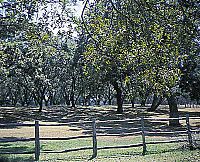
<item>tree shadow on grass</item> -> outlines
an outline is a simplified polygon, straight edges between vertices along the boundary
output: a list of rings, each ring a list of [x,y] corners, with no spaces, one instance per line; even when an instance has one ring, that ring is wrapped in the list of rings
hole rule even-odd
[[[24,157],[17,157],[17,155],[13,156],[15,155],[10,156],[12,155],[0,155],[0,162],[34,162],[34,160],[32,156],[26,157],[28,156]]]
[[[111,159],[109,160],[120,158],[127,159],[131,160],[133,158],[135,162],[140,157],[148,156],[150,158],[149,156],[153,155],[157,155],[162,156],[162,154],[168,153],[172,153],[178,151],[184,151],[180,148],[169,148],[169,149],[153,150],[147,150],[147,151],[144,156],[141,149],[141,151],[136,151],[128,150],[124,149],[124,151],[120,151],[116,152],[116,151],[113,153],[108,154],[110,155],[101,155],[103,154],[99,153],[98,152],[99,156],[97,156],[97,160],[100,159],[100,160],[106,158]],[[149,159],[150,161],[153,159]],[[116,161],[118,161],[117,159]]]
[[[126,122],[120,121],[115,121],[113,122],[108,120],[118,120],[134,119],[138,118],[142,116],[148,118],[153,116],[167,114],[168,116],[168,111],[164,109],[165,110],[160,110],[156,112],[152,113],[147,112],[146,110],[147,108],[140,107],[134,109],[128,106],[123,114],[117,114],[114,109],[113,109],[106,111],[98,111],[98,109],[91,110],[91,114],[95,115],[89,117],[91,118],[96,118],[97,122],[97,133],[110,134],[110,135],[115,134],[121,134],[121,136],[125,136],[123,135],[127,133],[132,133],[136,132],[141,131],[141,121],[124,121]],[[156,131],[154,132],[161,131],[170,131],[185,130],[185,126],[180,126],[175,128],[168,126],[168,122],[156,121],[145,120],[145,130],[148,131]],[[83,134],[91,134],[92,132],[92,128],[91,123],[87,124],[89,123],[83,124],[77,125],[72,125],[83,129]],[[70,119],[67,119],[66,122],[71,126],[73,126],[69,124],[71,123]],[[106,121],[103,123],[98,123],[98,120],[102,121]],[[156,132],[155,134],[151,134],[151,136],[157,136]],[[165,135],[169,136],[169,133]]]
[[[33,162],[34,160],[33,151],[34,153],[33,148],[31,148],[25,145],[27,144],[22,145],[24,146],[18,144],[18,143],[14,142],[16,143],[0,143],[0,162]],[[16,139],[18,138],[13,138]],[[2,154],[5,153],[7,154]],[[26,154],[21,154],[24,153]]]
[[[141,116],[150,118],[153,117],[158,117],[161,115],[168,115],[169,113],[168,108],[163,106],[154,112],[152,113],[146,111],[147,107],[137,107],[133,108],[129,106],[124,106],[124,114],[116,114],[116,106],[109,106],[97,107],[91,106],[87,107],[79,106],[77,108],[73,108],[65,106],[54,106],[52,107],[44,107],[43,112],[39,113],[37,108],[29,108],[21,107],[17,108],[3,107],[0,110],[0,123],[6,123],[11,122],[16,123],[22,123],[26,121],[34,122],[32,121],[37,120],[44,122],[49,122],[66,123],[72,127],[76,127],[76,130],[70,130],[73,131],[77,131],[81,129],[83,134],[91,134],[92,127],[90,123],[82,123],[79,121],[90,121],[94,118],[97,120],[106,121],[103,123],[97,123],[97,133],[114,134],[121,134],[122,136],[126,133],[133,133],[141,130],[141,121],[127,122],[106,122],[109,120],[116,120],[133,119],[141,117]],[[148,120],[147,122],[145,119],[145,129],[149,131],[170,131],[185,130],[185,126],[181,126],[176,128],[170,127],[168,126],[168,122],[157,122]],[[200,114],[195,112],[190,112],[190,116],[200,116]],[[185,116],[187,112],[181,111],[181,116]],[[72,122],[80,122],[80,124],[75,124]],[[199,127],[200,123],[197,123],[197,127]],[[151,135],[156,135],[155,133]]]
[[[34,144],[31,145],[33,145],[32,147],[26,145],[28,144],[26,143],[19,144],[18,142],[11,143],[10,141],[9,143],[1,142],[0,145],[0,151],[1,155],[3,153],[12,153],[10,154],[14,153],[18,154],[22,153],[29,154],[34,153],[34,150],[33,150]],[[20,139],[16,137],[9,137],[4,138],[0,138],[6,140],[6,139],[10,140],[8,139]]]

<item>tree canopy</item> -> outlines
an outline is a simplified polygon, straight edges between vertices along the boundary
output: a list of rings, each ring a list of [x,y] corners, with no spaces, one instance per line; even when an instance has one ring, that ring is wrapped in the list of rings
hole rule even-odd
[[[132,76],[136,77],[138,81],[146,84],[157,92],[164,91],[170,92],[173,87],[178,83],[180,72],[179,64],[190,56],[189,52],[194,51],[195,42],[194,39],[197,38],[198,18],[198,4],[193,2],[189,3],[182,1],[153,1],[155,0],[145,1],[141,0],[135,1],[129,0],[121,1],[104,0],[106,1],[96,1],[92,2],[86,1],[82,18],[85,25],[85,32],[88,36],[84,56],[90,70],[92,65],[95,72],[100,73],[102,77],[106,78],[110,81],[114,80],[126,83]]]
[[[153,96],[153,105],[159,105],[163,100],[163,98],[167,98],[170,105],[175,108],[170,108],[171,117],[176,117],[177,112],[176,101],[175,97],[181,89],[185,93],[189,93],[192,99],[199,101],[199,19],[199,3],[194,0],[187,1],[183,0],[126,0],[122,1],[118,0],[85,0],[82,13],[80,19],[74,16],[75,14],[71,11],[70,4],[76,4],[76,1],[63,1],[59,0],[51,1],[46,0],[42,1],[11,0],[9,1],[0,1],[0,38],[0,89],[0,102],[6,100],[12,100],[12,105],[16,105],[19,101],[22,105],[32,102],[40,105],[40,112],[44,101],[46,105],[51,104],[59,104],[64,103],[73,107],[77,103],[85,104],[93,99],[98,105],[101,100],[110,104],[115,96],[118,107],[116,112],[123,113],[123,102],[129,100],[134,106],[134,101],[138,96],[142,105],[145,105],[148,96]]]

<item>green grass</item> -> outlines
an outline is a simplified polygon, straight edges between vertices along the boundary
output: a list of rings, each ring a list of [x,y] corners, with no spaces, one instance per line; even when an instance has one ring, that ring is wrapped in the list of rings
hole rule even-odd
[[[147,145],[147,152],[145,156],[142,155],[142,147],[123,149],[119,149],[99,150],[97,158],[90,161],[107,162],[125,161],[140,162],[164,162],[164,161],[168,162],[197,161],[200,159],[200,150],[195,150],[191,151],[186,149],[181,149],[181,144],[165,144],[151,145]],[[60,162],[81,161],[79,162],[85,161],[89,161],[92,154],[92,150],[88,150],[82,151],[71,152],[59,154],[58,153],[54,154],[41,153],[40,161],[56,162]],[[41,152],[46,150],[51,151],[59,151],[68,149],[82,147],[87,146],[91,146],[92,142],[90,138],[84,139],[65,141],[41,141]],[[13,143],[0,143],[0,152],[17,151],[34,151],[34,142],[17,142]],[[141,137],[135,137],[131,138],[98,138],[98,146],[124,145],[138,143],[141,141]],[[34,154],[22,155],[13,155],[0,155],[0,162],[4,161],[7,162],[29,162],[34,161]]]

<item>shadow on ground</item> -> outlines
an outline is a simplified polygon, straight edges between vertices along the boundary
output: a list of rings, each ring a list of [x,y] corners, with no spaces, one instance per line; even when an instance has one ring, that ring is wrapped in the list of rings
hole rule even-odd
[[[32,155],[25,156],[21,157],[17,155],[0,155],[0,162],[34,162],[34,159]]]
[[[90,121],[94,118],[97,120],[105,121],[107,122],[97,124],[97,133],[112,134],[121,134],[122,136],[127,133],[132,133],[140,130],[141,126],[141,121],[123,122],[108,122],[108,120],[129,119],[133,119],[141,117],[141,116],[151,118],[162,116],[168,117],[169,112],[167,106],[162,106],[155,112],[148,112],[145,110],[149,107],[137,107],[133,108],[128,105],[124,105],[124,114],[116,114],[116,106],[97,106],[93,107],[91,106],[87,107],[79,106],[77,108],[73,108],[65,106],[59,106],[45,107],[41,113],[38,112],[38,108],[34,108],[20,107],[16,108],[12,107],[0,107],[0,123],[21,123],[29,121],[32,122],[35,120],[46,122],[51,122],[66,123],[70,126],[76,127],[78,128],[72,128],[71,131],[78,131],[83,128],[83,134],[91,134],[91,123],[85,124],[72,124],[73,122],[86,121]],[[168,131],[185,130],[185,126],[182,126],[174,128],[168,126],[168,122],[151,121],[149,120],[145,122],[145,129],[151,131]],[[190,116],[200,116],[200,111],[193,111],[195,112],[189,111]],[[182,110],[180,112],[180,116],[184,116],[189,112]],[[195,128],[200,128],[200,124],[197,120]],[[152,136],[156,136],[156,134],[152,134]]]

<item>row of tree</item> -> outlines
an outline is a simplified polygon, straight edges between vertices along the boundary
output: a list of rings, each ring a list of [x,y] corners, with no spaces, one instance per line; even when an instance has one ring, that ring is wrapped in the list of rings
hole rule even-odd
[[[184,1],[127,0],[123,1],[113,0],[97,0],[93,1],[85,0],[82,13],[81,18],[77,18],[73,13],[70,6],[76,3],[75,1],[70,2],[66,1],[52,1],[21,0],[17,1],[11,1],[1,2],[0,11],[0,34],[1,38],[0,43],[0,105],[10,104],[26,106],[32,104],[40,105],[39,111],[42,111],[43,104],[49,105],[58,104],[66,104],[75,107],[75,104],[81,104],[85,105],[90,104],[92,98],[96,104],[100,104],[100,101],[108,104],[112,104],[113,99],[116,98],[118,114],[123,112],[123,101],[130,101],[134,107],[135,98],[140,98],[141,105],[145,105],[148,96],[153,96],[152,105],[149,111],[154,111],[166,97],[170,108],[170,117],[178,117],[178,111],[176,99],[177,95],[184,95],[198,102],[200,97],[199,48],[199,11],[200,4],[195,1]],[[177,125],[179,121],[172,121],[170,125]]]
[[[90,76],[95,74],[105,82],[109,82],[114,87],[117,96],[118,112],[123,112],[123,103],[124,89],[130,89],[125,87],[132,87],[132,90],[140,93],[140,97],[145,100],[146,96],[150,94],[154,94],[154,98],[151,110],[155,110],[165,96],[167,98],[170,110],[170,117],[178,117],[178,110],[175,97],[180,88],[190,93],[193,99],[199,100],[199,57],[199,3],[195,1],[160,1],[128,0],[122,1],[114,0],[96,1],[92,2],[86,0],[82,16],[82,21],[84,25],[84,35],[86,44],[84,54],[83,54],[86,64],[86,71]],[[179,123],[176,121],[172,125]],[[143,91],[137,91],[141,88]],[[136,94],[134,91],[132,94]]]

